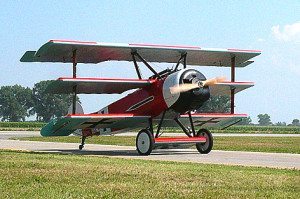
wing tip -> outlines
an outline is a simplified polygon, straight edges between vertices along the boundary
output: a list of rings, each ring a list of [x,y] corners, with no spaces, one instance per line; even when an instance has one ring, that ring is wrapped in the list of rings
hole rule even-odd
[[[26,51],[22,57],[21,56],[20,62],[35,62],[35,55],[36,51]]]

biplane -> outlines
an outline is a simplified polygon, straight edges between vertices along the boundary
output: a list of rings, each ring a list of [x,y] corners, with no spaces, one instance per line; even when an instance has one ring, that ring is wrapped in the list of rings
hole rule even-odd
[[[234,109],[235,94],[254,85],[254,82],[235,82],[235,67],[244,67],[252,63],[252,58],[262,53],[256,50],[224,49],[203,48],[192,46],[182,46],[147,44],[130,44],[108,43],[61,40],[51,40],[35,51],[27,51],[21,58],[20,62],[51,62],[72,63],[73,73],[72,77],[61,77],[51,83],[47,88],[47,92],[55,94],[73,94],[73,102],[67,115],[51,120],[41,131],[41,136],[68,136],[72,134],[83,136],[78,149],[83,149],[87,136],[115,134],[140,128],[136,138],[136,147],[139,155],[149,155],[153,149],[168,145],[179,146],[189,144],[195,144],[198,151],[202,154],[206,154],[210,152],[213,146],[213,137],[208,128],[212,126],[217,126],[221,128],[226,128],[237,123],[247,116],[246,114],[235,114]],[[106,61],[127,61],[133,63],[136,72],[137,78],[126,78],[78,77],[76,72],[77,64],[96,64]],[[76,100],[77,94],[119,94],[134,89],[132,93],[93,113],[84,113],[82,107]],[[229,95],[231,102],[231,113],[199,113],[193,112],[200,107],[213,95]],[[225,81],[221,78],[208,79],[199,71],[187,66],[204,66],[231,67],[231,81]],[[161,127],[177,127],[182,128],[183,136],[173,137],[163,137]],[[172,69],[168,68],[158,72],[150,64],[154,62],[175,64]],[[154,74],[148,78],[143,78],[140,69],[141,64],[146,67]]]

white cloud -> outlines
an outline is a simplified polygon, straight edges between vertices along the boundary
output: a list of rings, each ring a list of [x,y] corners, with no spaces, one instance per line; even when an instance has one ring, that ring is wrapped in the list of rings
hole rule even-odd
[[[273,36],[280,41],[289,42],[289,41],[293,41],[300,42],[300,22],[295,22],[297,23],[285,25],[281,31],[279,25],[274,26],[271,28]]]
[[[265,39],[261,38],[260,38],[256,41],[261,42],[265,42]]]

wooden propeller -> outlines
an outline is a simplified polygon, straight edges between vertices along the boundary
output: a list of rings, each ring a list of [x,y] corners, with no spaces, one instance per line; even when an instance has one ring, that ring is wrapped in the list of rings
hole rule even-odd
[[[172,87],[170,87],[170,90],[171,94],[175,94],[188,91],[193,89],[205,87],[203,86],[211,86],[221,82],[223,82],[227,79],[224,77],[215,77],[217,78],[207,79],[209,80],[200,81],[196,83],[190,83],[180,84],[176,86]]]

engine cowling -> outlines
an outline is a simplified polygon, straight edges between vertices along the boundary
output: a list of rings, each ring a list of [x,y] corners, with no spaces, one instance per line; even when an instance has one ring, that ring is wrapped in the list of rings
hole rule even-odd
[[[193,89],[185,92],[177,93],[171,93],[170,88],[177,86],[180,84],[191,83],[195,83],[206,80],[206,77],[200,72],[196,70],[192,69],[185,69],[177,72],[173,73],[166,78],[164,82],[163,89],[163,93],[164,99],[168,107],[173,110],[180,113],[184,113],[188,111],[192,111],[197,109],[201,107],[205,101],[209,100],[210,94],[209,87],[205,86],[205,87]]]

